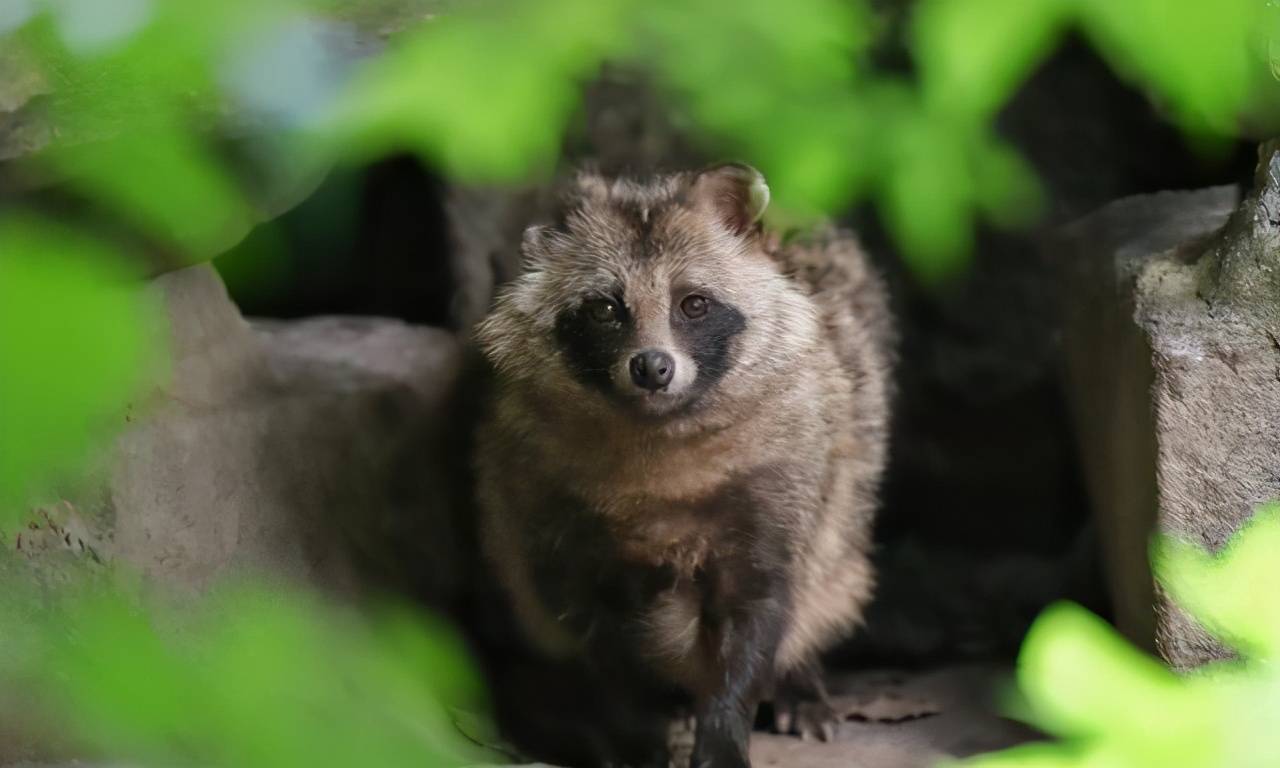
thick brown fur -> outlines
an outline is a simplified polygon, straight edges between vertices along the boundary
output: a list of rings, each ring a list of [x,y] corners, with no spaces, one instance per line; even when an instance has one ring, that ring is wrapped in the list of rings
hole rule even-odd
[[[694,764],[747,765],[746,738],[757,703],[778,688],[824,695],[814,673],[817,654],[853,631],[872,592],[871,527],[886,451],[893,335],[884,288],[849,235],[831,228],[782,244],[757,223],[768,193],[754,169],[730,165],[636,181],[582,174],[565,200],[565,215],[556,226],[529,228],[523,246],[526,271],[503,292],[475,336],[494,372],[494,388],[477,435],[476,460],[482,547],[526,635],[547,657],[582,661],[618,687],[646,679],[688,701],[698,720]],[[669,387],[642,390],[626,362],[644,348],[668,351],[676,369]],[[602,748],[598,761],[664,759],[657,745],[651,755]],[[692,294],[709,299],[707,315],[690,320],[681,299]],[[609,317],[601,302],[611,302],[618,320],[601,323],[593,314]]]

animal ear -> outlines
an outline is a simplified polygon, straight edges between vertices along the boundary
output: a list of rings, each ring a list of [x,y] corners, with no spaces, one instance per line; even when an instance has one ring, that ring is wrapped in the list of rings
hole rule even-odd
[[[524,255],[528,256],[532,252],[538,252],[543,246],[544,239],[546,235],[547,226],[535,224],[525,228],[522,234],[521,243],[521,249]]]
[[[594,202],[600,202],[608,198],[610,182],[589,163],[585,163],[569,172],[560,175],[554,183],[554,196],[559,207],[562,211],[582,206]]]
[[[525,231],[524,250],[531,250],[540,238],[543,243],[555,231],[564,232],[568,231],[568,219],[576,212],[593,204],[607,200],[609,193],[609,182],[588,165],[567,173],[560,174],[553,183],[547,196],[541,201],[547,224],[540,233],[531,228]]]
[[[609,194],[609,183],[603,175],[591,165],[583,165],[575,174],[573,178],[571,196],[578,200],[600,201],[606,199]]]
[[[753,167],[738,163],[726,163],[707,168],[696,175],[691,185],[690,194],[695,205],[716,215],[725,226],[736,234],[744,234],[759,222],[770,200],[770,190],[763,175]]]
[[[520,246],[520,260],[522,265],[527,268],[536,265],[543,259],[547,249],[547,240],[551,227],[546,225],[530,225],[523,231]]]

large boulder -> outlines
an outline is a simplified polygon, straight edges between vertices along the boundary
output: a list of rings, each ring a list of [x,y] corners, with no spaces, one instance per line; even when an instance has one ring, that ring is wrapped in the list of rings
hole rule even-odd
[[[168,317],[171,367],[168,379],[126,410],[118,438],[84,481],[40,510],[35,523],[11,544],[40,568],[60,568],[67,550],[96,562],[114,562],[139,572],[147,583],[177,594],[199,592],[223,577],[253,575],[350,595],[370,590],[406,590],[429,598],[447,595],[458,570],[450,563],[460,550],[451,543],[453,497],[445,434],[461,358],[460,344],[450,332],[378,318],[322,317],[297,322],[249,321],[242,318],[212,267],[201,265],[162,275],[144,289],[162,300]]]
[[[1241,204],[1235,187],[1141,196],[1118,201],[1066,228],[1054,247],[1065,275],[1064,319],[1067,374],[1082,459],[1097,516],[1119,625],[1133,640],[1158,650],[1175,668],[1190,668],[1229,653],[1154,587],[1147,563],[1149,535],[1155,530],[1217,550],[1265,502],[1280,496],[1280,157],[1271,143],[1263,146],[1255,190]]]
[[[143,595],[159,600],[184,600],[220,582],[251,577],[260,583],[321,591],[332,598],[360,603],[370,595],[395,593],[447,612],[465,584],[466,551],[455,524],[464,457],[452,435],[462,345],[449,332],[376,317],[321,317],[294,322],[244,320],[210,265],[170,272],[139,288],[163,302],[170,359],[169,375],[121,412],[118,436],[85,472],[34,510],[30,524],[7,536],[0,531],[0,579],[10,590],[25,584],[41,590],[121,574],[139,575]],[[49,723],[24,721],[0,702],[0,763],[61,754],[69,749]]]

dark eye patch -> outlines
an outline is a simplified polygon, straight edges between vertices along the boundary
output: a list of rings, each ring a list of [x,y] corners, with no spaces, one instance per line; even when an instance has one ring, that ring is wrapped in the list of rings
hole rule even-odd
[[[735,307],[707,297],[704,313],[694,320],[678,314],[673,320],[673,328],[683,348],[688,351],[698,367],[698,374],[693,387],[703,391],[710,388],[724,376],[733,365],[732,339],[746,328],[746,317]]]
[[[601,323],[592,316],[589,303],[583,303],[563,311],[556,318],[555,335],[557,343],[563,352],[571,374],[584,384],[607,393],[613,390],[610,369],[625,349],[632,332],[629,314],[622,302],[615,300],[615,322]]]

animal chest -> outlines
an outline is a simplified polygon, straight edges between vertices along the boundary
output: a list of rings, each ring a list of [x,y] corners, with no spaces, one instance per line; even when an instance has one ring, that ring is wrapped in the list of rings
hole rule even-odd
[[[593,506],[563,495],[551,502],[545,513],[530,521],[528,539],[533,585],[548,613],[590,653],[639,659],[679,680],[695,676],[707,647],[707,638],[743,591],[734,587],[749,580],[753,562],[749,544],[753,527],[749,508],[734,487],[725,487],[694,502],[679,502],[642,496],[614,499],[606,506]]]

